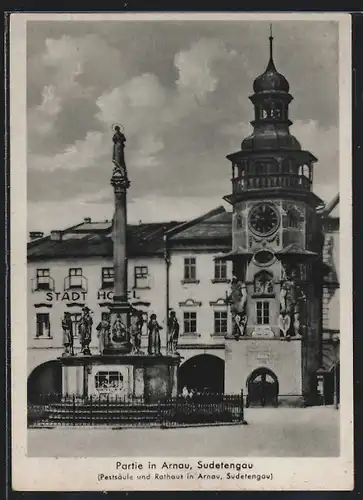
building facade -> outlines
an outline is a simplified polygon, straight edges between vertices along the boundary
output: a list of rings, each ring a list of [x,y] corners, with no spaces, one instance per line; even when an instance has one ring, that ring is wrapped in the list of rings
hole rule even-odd
[[[241,142],[241,150],[227,156],[232,165],[232,190],[225,198],[231,205],[231,212],[220,207],[191,221],[134,225],[127,228],[128,281],[129,301],[144,313],[143,348],[147,342],[146,321],[154,312],[163,328],[162,342],[165,353],[167,317],[174,310],[180,323],[179,350],[182,357],[178,375],[178,386],[202,392],[248,393],[248,404],[264,404],[280,402],[313,404],[321,400],[320,372],[331,397],[324,397],[324,402],[331,403],[339,380],[339,196],[326,205],[313,192],[313,170],[318,158],[303,149],[297,139],[290,134],[289,105],[292,99],[287,80],[275,68],[270,37],[270,58],[266,70],[253,83],[254,94],[250,98],[255,110],[252,134]],[[108,316],[113,291],[112,223],[85,221],[64,231],[54,231],[46,237],[41,233],[32,233],[28,248],[28,393],[61,392],[62,377],[58,360],[63,351],[62,319],[65,311],[70,313],[74,330],[76,354],[80,349],[77,340],[77,326],[83,306],[87,305],[93,313],[94,331],[90,347],[92,353],[99,353],[96,325]]]

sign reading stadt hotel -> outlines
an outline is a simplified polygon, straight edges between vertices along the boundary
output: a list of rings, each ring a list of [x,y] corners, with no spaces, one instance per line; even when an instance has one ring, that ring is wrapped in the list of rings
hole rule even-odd
[[[74,302],[81,301],[87,301],[87,292],[82,291],[65,291],[63,292],[46,292],[46,301],[50,302],[57,301],[70,301]],[[104,290],[99,290],[97,293],[97,300],[108,300],[108,301],[113,299],[113,290],[106,291]]]

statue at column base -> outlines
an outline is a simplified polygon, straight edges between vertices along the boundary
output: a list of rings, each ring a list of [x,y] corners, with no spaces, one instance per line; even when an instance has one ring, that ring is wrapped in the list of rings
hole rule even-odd
[[[107,346],[109,341],[110,327],[110,322],[107,320],[102,320],[98,325],[96,329],[98,332],[97,337],[98,335],[99,343],[99,351],[102,355],[104,350]]]
[[[177,351],[179,335],[179,331],[180,329],[178,320],[177,320],[175,311],[171,311],[170,314],[168,322],[168,330],[167,349],[167,353],[169,354],[180,355]]]
[[[142,328],[144,321],[141,313],[136,313],[131,316],[131,326],[130,330],[131,334],[132,346],[131,354],[142,355],[145,353],[141,349],[141,340]]]
[[[91,352],[89,346],[91,342],[92,338],[92,330],[93,320],[91,316],[91,311],[86,305],[82,310],[83,314],[80,321],[79,330],[81,346],[81,351],[83,355],[91,355]]]
[[[72,328],[73,327],[70,314],[70,313],[65,311],[63,321],[62,319],[63,339],[64,351],[62,355],[64,357],[71,356],[75,355],[74,354],[73,333]]]
[[[159,356],[161,355],[160,335],[160,331],[162,328],[157,321],[156,314],[152,314],[150,317],[150,320],[148,324],[149,335],[148,340],[148,355]]]

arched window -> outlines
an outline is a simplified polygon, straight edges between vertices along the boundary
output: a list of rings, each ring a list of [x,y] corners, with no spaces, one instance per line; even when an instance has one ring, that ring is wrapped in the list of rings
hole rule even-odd
[[[274,291],[273,278],[272,274],[267,271],[263,270],[256,274],[254,280],[254,294],[257,295],[273,295]]]

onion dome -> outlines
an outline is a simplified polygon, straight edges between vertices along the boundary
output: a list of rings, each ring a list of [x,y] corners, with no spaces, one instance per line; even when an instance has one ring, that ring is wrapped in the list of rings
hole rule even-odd
[[[253,84],[253,89],[255,93],[268,92],[282,92],[289,93],[289,84],[286,78],[281,74],[277,71],[273,60],[272,45],[273,38],[272,35],[269,37],[270,43],[270,58],[267,66],[265,71],[260,75],[256,78]]]

